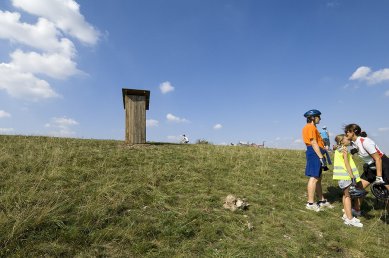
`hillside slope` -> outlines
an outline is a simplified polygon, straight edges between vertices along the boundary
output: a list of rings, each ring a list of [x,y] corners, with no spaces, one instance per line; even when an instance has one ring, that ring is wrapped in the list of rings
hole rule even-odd
[[[289,256],[302,257],[385,257],[389,252],[388,242],[389,234],[388,219],[383,215],[384,209],[369,195],[363,207],[366,215],[361,219],[365,226],[361,229],[344,226],[341,219],[341,193],[329,172],[325,172],[323,180],[324,192],[336,208],[317,213],[305,209],[306,180],[304,176],[305,156],[304,151],[260,149],[248,147],[201,145],[150,144],[130,147],[119,141],[112,141],[14,136],[0,136],[0,256],[35,257],[39,256],[166,257],[240,257]],[[250,205],[249,210],[232,212],[223,208],[223,200],[229,193],[246,199]],[[249,230],[248,223],[254,227]]]

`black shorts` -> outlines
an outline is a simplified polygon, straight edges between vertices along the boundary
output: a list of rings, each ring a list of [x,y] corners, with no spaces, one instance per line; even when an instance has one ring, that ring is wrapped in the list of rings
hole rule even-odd
[[[360,178],[365,180],[369,182],[370,183],[374,182],[376,178],[376,171],[375,167],[373,170],[371,167],[376,165],[374,164],[370,165],[366,164],[364,164],[363,167],[364,172],[363,173],[360,177]],[[382,159],[382,177],[386,184],[389,184],[389,158],[385,155],[383,155],[381,159]]]

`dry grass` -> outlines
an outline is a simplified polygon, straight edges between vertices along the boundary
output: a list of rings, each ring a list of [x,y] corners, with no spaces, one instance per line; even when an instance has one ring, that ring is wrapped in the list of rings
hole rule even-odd
[[[329,173],[324,175],[323,183],[326,195],[335,205],[335,209],[317,213],[305,210],[306,179],[304,175],[305,155],[303,151],[280,150],[233,146],[154,144],[128,147],[117,141],[107,141],[14,136],[0,136],[0,256],[33,257],[43,256],[114,257],[291,257],[385,257],[389,250],[387,244],[389,235],[388,220],[382,214],[384,209],[369,196],[363,207],[367,214],[362,219],[364,229],[353,228],[343,225],[341,218],[341,194]],[[249,210],[232,212],[222,208],[223,200],[230,193],[246,199],[251,205]],[[255,227],[251,230],[247,227],[248,223]]]

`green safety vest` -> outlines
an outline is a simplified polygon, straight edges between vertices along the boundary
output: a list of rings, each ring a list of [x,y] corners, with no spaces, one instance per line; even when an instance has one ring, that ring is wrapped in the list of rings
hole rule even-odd
[[[333,177],[334,180],[351,180],[351,179],[348,172],[347,171],[344,161],[343,154],[340,150],[336,150],[334,156]],[[356,182],[359,182],[360,180],[358,169],[357,169],[352,157],[350,153],[348,153],[348,158],[352,171],[353,174],[356,179]]]

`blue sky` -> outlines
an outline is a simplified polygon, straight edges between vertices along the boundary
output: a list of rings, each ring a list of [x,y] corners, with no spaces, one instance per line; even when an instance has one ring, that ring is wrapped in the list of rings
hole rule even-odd
[[[346,1],[324,0],[279,1],[239,0],[117,0],[113,1],[93,0],[2,0],[0,4],[0,133],[104,139],[124,139],[124,115],[121,88],[146,89],[151,91],[150,109],[147,113],[147,141],[178,142],[181,134],[186,134],[192,142],[203,138],[215,144],[227,144],[241,141],[263,143],[268,147],[305,149],[301,141],[301,129],[305,125],[304,112],[313,108],[323,112],[321,125],[327,125],[332,137],[342,132],[342,126],[348,123],[359,123],[385,152],[389,152],[389,15],[389,2],[360,0]]]

